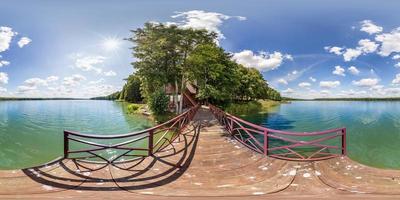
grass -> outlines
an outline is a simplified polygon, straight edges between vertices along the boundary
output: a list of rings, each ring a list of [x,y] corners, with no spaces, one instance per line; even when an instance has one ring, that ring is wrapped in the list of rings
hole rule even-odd
[[[282,103],[283,102],[278,101],[268,100],[259,100],[257,101],[253,101],[236,103],[232,103],[225,107],[225,111],[234,115],[240,115],[240,116],[258,113],[268,112],[268,110]]]

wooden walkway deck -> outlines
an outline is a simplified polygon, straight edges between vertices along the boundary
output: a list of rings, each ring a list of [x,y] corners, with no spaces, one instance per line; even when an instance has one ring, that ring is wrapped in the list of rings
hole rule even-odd
[[[122,199],[126,198],[137,199],[185,199],[189,197],[195,199],[244,199],[266,199],[270,198],[289,199],[318,199],[322,198],[367,199],[377,198],[382,199],[400,199],[400,171],[376,169],[358,164],[345,157],[317,162],[291,162],[269,158],[253,152],[229,137],[226,132],[218,123],[207,109],[201,108],[189,128],[169,147],[153,156],[134,162],[116,165],[110,165],[100,170],[95,170],[102,165],[80,163],[90,170],[78,166],[75,160],[66,159],[48,165],[30,169],[7,171],[0,171],[0,199],[56,199],[60,198],[91,199]]]

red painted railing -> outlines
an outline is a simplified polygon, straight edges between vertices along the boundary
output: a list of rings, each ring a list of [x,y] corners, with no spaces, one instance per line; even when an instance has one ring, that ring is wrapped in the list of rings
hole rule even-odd
[[[212,105],[209,105],[210,110],[218,120],[227,130],[233,137],[247,147],[259,153],[272,157],[286,160],[297,161],[311,161],[322,160],[336,157],[346,155],[346,128],[340,128],[317,132],[290,132],[271,129],[256,125],[229,114],[218,108]],[[340,145],[333,144],[335,139],[339,141]]]
[[[137,132],[119,135],[92,135],[69,131],[64,131],[64,158],[69,158],[83,161],[101,163],[113,163],[126,162],[138,158],[152,155],[167,145],[173,142],[186,127],[193,118],[199,107],[197,104],[185,112],[166,122],[151,128]],[[108,154],[110,151],[113,152],[111,156],[102,154]],[[75,147],[71,147],[71,143],[75,143]],[[130,157],[127,159],[124,157]]]

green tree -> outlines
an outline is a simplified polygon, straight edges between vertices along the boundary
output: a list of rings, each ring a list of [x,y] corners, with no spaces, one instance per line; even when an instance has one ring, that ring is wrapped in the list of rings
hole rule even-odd
[[[135,74],[132,74],[134,75],[130,75],[126,80],[127,82],[124,86],[121,92],[120,96],[120,100],[122,100],[134,103],[138,103],[143,101],[143,96],[142,98],[140,87],[141,89],[141,81],[139,76]]]
[[[234,95],[234,92],[239,84],[236,70],[237,64],[231,60],[230,54],[225,53],[223,49],[214,44],[205,44],[203,45],[199,45],[192,53],[188,59],[188,65],[192,66],[188,72],[189,79],[197,81],[198,91],[197,98],[201,100],[214,101],[230,101]]]
[[[169,99],[168,97],[163,90],[157,90],[156,92],[152,93],[149,97],[149,99],[148,104],[150,109],[155,115],[159,115],[164,114],[167,112],[168,108]]]

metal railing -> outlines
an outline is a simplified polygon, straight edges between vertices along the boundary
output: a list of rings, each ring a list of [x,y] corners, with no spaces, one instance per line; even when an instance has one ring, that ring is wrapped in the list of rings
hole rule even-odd
[[[199,107],[199,105],[195,105],[183,113],[166,122],[148,129],[137,132],[119,135],[100,135],[86,134],[70,131],[64,131],[64,158],[74,159],[88,162],[105,163],[115,163],[126,162],[141,157],[150,156],[157,152],[168,144],[172,143],[186,127],[193,118]],[[130,157],[127,159],[124,157]]]
[[[272,157],[286,160],[297,161],[314,161],[328,159],[348,154],[346,153],[346,128],[340,128],[316,132],[291,132],[271,129],[256,125],[227,113],[213,105],[209,105],[210,110],[218,120],[234,138],[247,147],[259,153]],[[339,141],[340,145],[333,144],[335,139]]]

